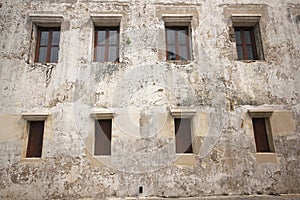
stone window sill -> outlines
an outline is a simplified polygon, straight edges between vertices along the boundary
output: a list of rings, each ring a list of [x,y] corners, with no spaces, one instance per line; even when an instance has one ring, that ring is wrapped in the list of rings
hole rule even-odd
[[[189,60],[187,61],[179,60],[166,60],[167,63],[178,65],[187,65],[191,63],[193,61]]]
[[[236,59],[237,62],[250,63],[254,63],[258,62],[259,63],[263,63],[267,61],[263,60],[242,60]]]
[[[176,154],[176,156],[175,165],[182,166],[190,166],[188,167],[195,166],[196,164],[196,155],[191,153],[192,154]]]
[[[93,157],[96,162],[94,162],[94,166],[102,166],[106,165],[111,166],[112,162],[111,159],[111,155],[96,155],[98,156],[93,156]]]
[[[41,158],[30,158],[24,157],[26,158],[21,158],[20,162],[21,160],[22,163],[26,163],[24,162],[29,163],[34,162],[35,163],[39,163],[43,161],[45,159]]]
[[[256,159],[258,163],[275,163],[279,162],[277,160],[277,154],[272,152],[267,152],[265,153],[256,153]]]

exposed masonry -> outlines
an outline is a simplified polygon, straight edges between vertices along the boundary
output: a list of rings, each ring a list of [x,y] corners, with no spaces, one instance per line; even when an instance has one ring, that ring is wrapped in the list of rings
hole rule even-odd
[[[237,194],[269,194],[300,193],[300,106],[299,102],[300,80],[299,60],[300,50],[300,7],[299,0],[228,0],[224,1],[180,0],[109,0],[105,1],[67,0],[40,1],[36,0],[11,0],[0,3],[0,58],[1,62],[0,75],[1,107],[0,122],[0,199],[63,199],[149,196],[154,197],[177,197]],[[246,20],[254,16],[259,19],[260,38],[262,43],[263,60],[249,61],[237,60],[236,41],[232,16],[243,16]],[[94,25],[109,25],[111,19],[117,19],[120,27],[119,63],[93,63],[93,49]],[[191,27],[192,61],[178,62],[166,61],[165,25],[175,25],[178,21]],[[59,24],[61,31],[58,63],[34,63],[37,27],[46,24]],[[262,113],[272,113],[269,117],[275,153],[256,153],[251,116],[258,116]],[[112,139],[111,156],[94,156],[94,127],[95,119],[112,118]],[[193,154],[175,154],[174,117],[191,117]],[[45,119],[42,158],[26,158],[26,149],[28,137],[28,120]]]

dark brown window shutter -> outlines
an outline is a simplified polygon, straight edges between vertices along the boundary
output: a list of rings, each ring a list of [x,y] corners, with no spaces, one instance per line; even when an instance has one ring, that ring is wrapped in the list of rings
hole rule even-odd
[[[265,121],[265,118],[252,118],[254,133],[255,136],[255,140],[257,152],[270,152],[270,148],[268,138]]]
[[[111,138],[112,120],[110,119],[106,119],[108,120],[95,120],[95,144],[94,155],[111,155]]]
[[[44,121],[30,121],[29,124],[29,130],[28,143],[26,157],[41,157],[42,151],[43,142],[44,126]]]
[[[191,130],[190,123],[190,119],[186,119],[176,118],[174,119],[175,125],[176,144],[176,153],[193,153],[192,147]]]

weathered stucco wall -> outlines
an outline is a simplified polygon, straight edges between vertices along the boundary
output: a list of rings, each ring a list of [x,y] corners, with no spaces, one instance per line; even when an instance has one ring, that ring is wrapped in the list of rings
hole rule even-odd
[[[105,0],[53,0],[49,1],[29,0],[1,0],[0,5],[0,95],[0,198],[5,199],[20,199],[77,198],[92,197],[96,198],[136,196],[140,185],[144,187],[143,196],[158,196],[165,197],[234,194],[255,194],[300,193],[300,106],[299,102],[300,80],[299,59],[300,51],[300,0],[227,0],[223,1],[197,0],[182,1],[178,0]],[[120,63],[93,63],[93,22],[90,16],[98,14],[115,14],[122,15],[120,26]],[[265,60],[246,62],[237,60],[235,41],[232,35],[231,14],[261,14],[260,27]],[[29,15],[63,15],[58,64],[34,64],[35,28]],[[185,63],[167,62],[165,56],[164,14],[188,15],[193,17],[191,23],[193,60]],[[276,153],[256,153],[251,117],[247,114],[249,109],[265,109],[274,111],[270,119]],[[50,113],[46,121],[43,147],[41,160],[25,158],[27,132],[26,122],[21,113],[46,113]],[[192,130],[194,154],[190,155],[175,154],[174,121],[170,111],[174,109],[196,111],[192,121]],[[94,112],[114,112],[112,139],[112,156],[93,156],[94,131],[94,119],[90,114]]]

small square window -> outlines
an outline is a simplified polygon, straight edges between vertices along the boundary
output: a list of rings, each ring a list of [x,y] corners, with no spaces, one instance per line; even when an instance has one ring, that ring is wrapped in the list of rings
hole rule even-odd
[[[37,40],[36,51],[35,61],[41,63],[57,63],[58,61],[58,55],[60,39],[60,28],[55,28],[51,27],[51,28],[42,27],[38,28]]]
[[[256,148],[257,152],[274,152],[274,148],[272,138],[269,127],[269,118],[252,118],[253,127],[255,139]]]
[[[44,122],[46,121],[29,121],[28,124],[29,124],[28,143],[27,147],[26,156],[28,158],[40,158],[42,154],[43,139],[44,131]]]
[[[99,62],[119,62],[119,27],[106,27],[108,28],[100,27],[96,27],[95,30],[94,52],[94,61]]]
[[[176,153],[193,153],[192,145],[191,132],[191,123],[189,118],[174,118],[175,127],[175,131],[176,149]]]
[[[102,119],[98,120],[95,120],[95,138],[94,155],[111,155],[111,137],[112,123],[112,119]]]
[[[190,35],[189,26],[182,27],[170,26],[166,26],[166,49],[167,47],[166,55],[166,59],[169,60],[183,60],[181,61],[191,60],[191,54]]]

